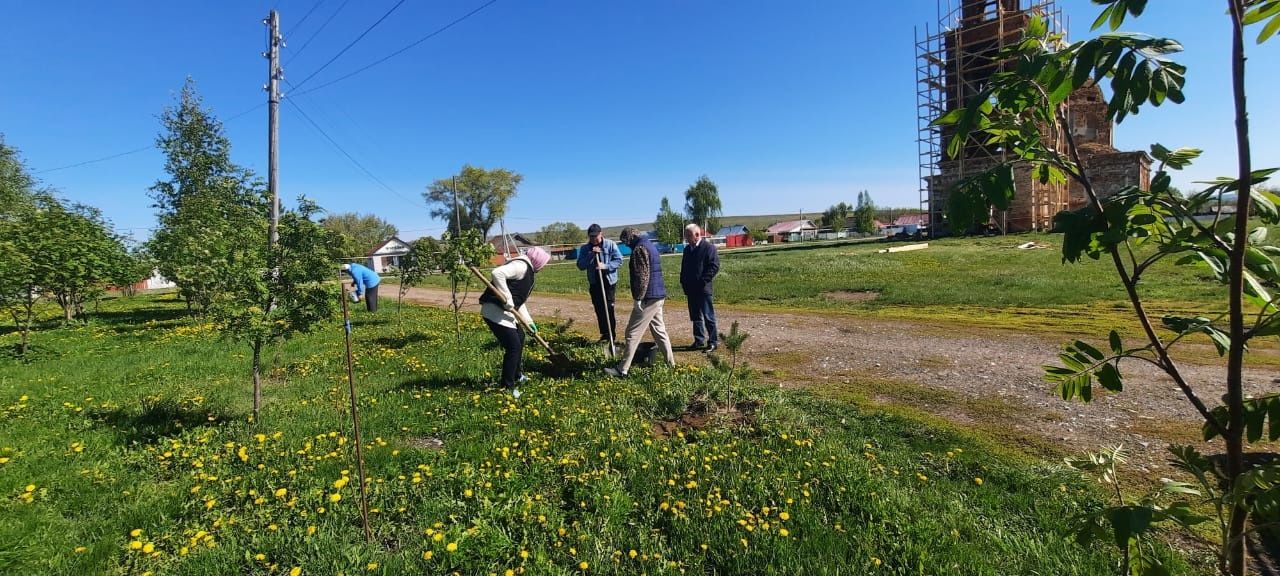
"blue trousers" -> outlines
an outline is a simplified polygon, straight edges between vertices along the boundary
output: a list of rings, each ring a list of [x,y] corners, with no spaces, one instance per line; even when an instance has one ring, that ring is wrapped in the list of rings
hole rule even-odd
[[[700,292],[696,293],[686,293],[690,319],[693,327],[694,346],[710,344],[714,345],[718,343],[718,335],[716,318],[711,294]]]

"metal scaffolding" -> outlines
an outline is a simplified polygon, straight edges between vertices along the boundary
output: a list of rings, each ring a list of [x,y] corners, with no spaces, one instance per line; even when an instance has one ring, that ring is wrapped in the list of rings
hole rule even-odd
[[[947,158],[947,145],[954,132],[954,128],[930,126],[933,120],[951,110],[964,107],[1006,63],[996,58],[1001,50],[1022,40],[1024,31],[1033,14],[1044,18],[1052,33],[1065,33],[1062,15],[1054,0],[936,0],[939,22],[915,28],[918,127],[919,197],[922,212],[927,215],[931,235],[945,233],[944,218],[949,190],[955,183],[985,171],[1006,159],[1006,151],[997,146],[987,145],[978,137],[970,136],[956,158]],[[1053,216],[1068,205],[1067,186],[1059,184],[1041,184],[1025,168],[1015,172],[1015,198],[1010,210],[992,215],[992,223],[1005,231],[1044,230],[1051,227]],[[1058,134],[1052,134],[1053,142],[1062,142]]]

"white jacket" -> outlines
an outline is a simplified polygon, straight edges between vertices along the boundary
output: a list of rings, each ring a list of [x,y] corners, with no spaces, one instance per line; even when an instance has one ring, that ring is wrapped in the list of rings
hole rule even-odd
[[[504,301],[513,302],[513,297],[508,286],[508,280],[521,280],[532,268],[532,264],[527,257],[523,255],[512,259],[506,263],[493,269],[491,273],[491,281]],[[487,302],[482,304],[481,309],[482,317],[492,322],[508,328],[519,329],[513,314],[497,304]],[[517,310],[526,323],[532,324],[533,320],[525,305],[521,305]],[[523,264],[516,261],[523,260]]]

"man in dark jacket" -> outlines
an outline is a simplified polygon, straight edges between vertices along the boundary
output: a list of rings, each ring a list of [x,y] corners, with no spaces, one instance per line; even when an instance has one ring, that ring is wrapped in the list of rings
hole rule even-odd
[[[712,300],[713,294],[712,283],[720,268],[717,248],[705,236],[697,224],[690,224],[685,228],[684,235],[686,245],[683,251],[683,258],[680,277],[681,286],[687,298],[690,319],[692,323],[694,341],[690,349],[696,350],[700,349],[707,353],[714,351],[718,345],[718,335],[716,318]]]
[[[662,349],[668,365],[674,366],[674,356],[663,316],[663,310],[666,294],[659,253],[646,236],[634,228],[628,227],[622,231],[620,241],[628,245],[632,251],[629,267],[630,286],[634,303],[625,332],[625,350],[621,363],[615,368],[605,368],[608,375],[626,377],[646,328],[651,331],[656,345]]]

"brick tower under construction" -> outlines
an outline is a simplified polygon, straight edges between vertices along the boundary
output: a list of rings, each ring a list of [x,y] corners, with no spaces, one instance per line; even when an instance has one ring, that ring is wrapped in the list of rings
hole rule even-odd
[[[920,203],[932,236],[951,233],[946,217],[948,196],[954,184],[981,173],[1008,159],[1006,150],[971,137],[953,159],[946,155],[947,144],[955,128],[931,126],[931,122],[944,113],[965,106],[1007,64],[997,58],[1002,49],[1020,42],[1032,16],[1040,16],[1053,32],[1065,34],[1062,14],[1053,0],[938,0],[938,22],[916,29],[917,64],[918,150],[920,161]],[[1148,187],[1151,158],[1144,152],[1119,152],[1113,145],[1113,125],[1107,116],[1107,103],[1099,86],[1089,84],[1070,94],[1066,107],[1067,124],[1078,147],[1085,169],[1104,198],[1129,185]],[[990,223],[1004,232],[1043,231],[1051,229],[1053,216],[1061,210],[1082,207],[1087,200],[1082,186],[1072,180],[1065,184],[1041,183],[1025,165],[1014,170],[1014,199],[1007,211],[992,211]],[[1066,144],[1058,126],[1046,131],[1045,142],[1065,152]]]

